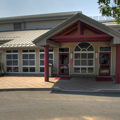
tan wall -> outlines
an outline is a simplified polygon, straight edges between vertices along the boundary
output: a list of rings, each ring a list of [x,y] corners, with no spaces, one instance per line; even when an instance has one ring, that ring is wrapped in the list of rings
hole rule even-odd
[[[97,51],[98,55],[98,56],[97,60],[95,57],[95,63],[94,61],[95,67],[94,68],[95,70],[94,75],[98,75],[99,73],[99,47],[103,47],[108,46],[108,42],[92,42],[89,44],[92,44],[94,48],[95,54]],[[115,75],[116,63],[116,47],[114,46],[115,47],[110,47],[112,48],[111,55],[111,75]],[[63,43],[62,42],[61,47],[69,47],[70,52],[68,53],[74,53],[74,50],[76,46],[78,43],[76,42],[74,43]],[[58,74],[58,68],[59,70],[58,65],[58,63],[57,62],[59,58],[58,48],[54,49],[56,50],[55,54],[54,61],[56,61],[54,65],[55,72],[56,70]],[[73,65],[75,64],[71,63],[69,64],[70,66],[70,74],[74,74],[74,70],[73,72],[74,68]],[[58,56],[57,54],[58,52]],[[74,54],[73,55],[74,57]]]
[[[51,21],[45,21],[31,22],[26,22],[26,29],[39,29],[42,28],[40,29],[45,28],[53,28],[54,27],[63,21],[64,20],[53,20]]]
[[[58,49],[60,48],[54,48],[54,62],[53,73],[55,74],[59,74],[59,54]],[[112,47],[111,58],[111,75],[115,75],[116,63],[116,47],[114,46]],[[101,47],[108,46],[108,42],[92,42],[89,44],[92,44],[94,48],[95,52],[96,54],[96,52],[99,53],[99,47]],[[77,42],[73,43],[61,43],[61,47],[69,47],[70,52],[68,53],[74,53],[74,50],[76,46],[79,43]],[[39,51],[40,49],[35,48],[36,52],[36,72],[38,73],[40,72],[39,65],[40,67],[39,62]],[[98,75],[99,73],[99,55],[98,53],[98,58],[96,59],[95,57],[95,70],[94,75]],[[22,72],[22,49],[18,49],[19,51],[19,72]],[[4,69],[6,70],[6,54],[5,52],[7,51],[3,50],[2,53],[2,61],[4,65]],[[74,68],[73,63],[68,64],[70,65],[70,74],[74,74],[74,70],[73,72]],[[25,49],[27,49],[26,47]]]
[[[10,24],[0,24],[0,31],[1,31],[13,30],[13,24],[12,23]]]

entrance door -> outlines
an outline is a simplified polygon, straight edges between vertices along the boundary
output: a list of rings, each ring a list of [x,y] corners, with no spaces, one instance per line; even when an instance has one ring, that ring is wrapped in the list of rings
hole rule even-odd
[[[59,75],[69,75],[69,53],[59,53]]]
[[[104,52],[106,53],[99,53],[99,76],[110,76],[110,69],[111,57],[111,53],[110,53]]]

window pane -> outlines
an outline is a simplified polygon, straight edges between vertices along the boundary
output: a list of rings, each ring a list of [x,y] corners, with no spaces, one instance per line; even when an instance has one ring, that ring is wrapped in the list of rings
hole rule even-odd
[[[49,63],[53,65],[53,60],[49,60]]]
[[[89,66],[93,66],[93,60],[88,60],[88,64]]]
[[[40,52],[44,52],[44,49],[41,49]]]
[[[18,60],[13,60],[13,65],[18,65]]]
[[[44,67],[40,67],[40,72],[44,72]]]
[[[10,60],[8,60],[7,63],[7,65],[12,65],[12,61]]]
[[[44,54],[40,54],[40,59],[44,59]]]
[[[18,59],[18,55],[13,55],[13,59]]]
[[[81,60],[81,66],[87,65],[87,60]]]
[[[80,73],[80,68],[74,68],[74,72],[76,73]]]
[[[35,72],[35,67],[30,67],[30,72]]]
[[[93,73],[93,68],[88,68],[88,73]]]
[[[75,51],[80,51],[80,48],[77,46],[76,45]]]
[[[49,49],[49,52],[53,52],[53,49]]]
[[[69,52],[69,48],[59,48],[59,52]]]
[[[35,54],[29,54],[29,59],[35,59]]]
[[[81,43],[77,46],[81,46],[79,47],[82,48],[83,50],[83,48],[87,49],[90,45],[89,43],[83,43],[85,42]]]
[[[100,69],[100,73],[103,74],[109,74],[109,71],[110,67],[108,66],[101,66]]]
[[[23,66],[28,65],[28,60],[23,60],[23,65],[25,65]]]
[[[75,59],[80,59],[80,53],[75,53]]]
[[[80,65],[80,60],[75,60],[75,65],[77,65],[75,66]]]
[[[13,72],[18,72],[18,67],[13,67]]]
[[[7,72],[12,72],[12,67],[7,67]]]
[[[87,53],[81,53],[81,58],[83,59],[87,59]]]
[[[30,60],[29,63],[29,65],[35,65],[35,60]]]
[[[28,59],[28,54],[23,54],[23,59]]]
[[[35,50],[29,50],[29,52],[35,52]]]
[[[44,65],[44,60],[40,60],[40,65]]]
[[[7,50],[6,53],[11,53],[12,51],[11,50]]]
[[[86,70],[88,69],[84,68],[81,68],[81,73],[86,73]]]
[[[28,67],[23,67],[23,72],[28,72]]]
[[[100,47],[100,51],[111,51],[111,47]]]
[[[94,51],[93,47],[91,45],[88,49],[88,51]]]
[[[21,52],[28,52],[28,50],[24,50]]]
[[[12,55],[7,55],[7,57],[6,55],[7,59],[12,59]]]
[[[88,59],[93,59],[94,58],[94,54],[92,53],[88,53]]]
[[[18,50],[13,50],[13,53],[18,53]]]
[[[53,54],[49,54],[49,59],[53,59]]]

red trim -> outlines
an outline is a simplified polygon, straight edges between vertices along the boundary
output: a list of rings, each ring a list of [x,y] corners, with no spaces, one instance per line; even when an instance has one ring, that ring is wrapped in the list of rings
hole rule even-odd
[[[82,35],[83,33],[82,22],[78,21],[78,27],[77,25],[78,35]]]
[[[49,45],[45,45],[47,46],[44,46],[45,53],[44,58],[45,62],[44,60],[45,65],[44,70],[45,68],[44,78],[45,76],[45,82],[49,81]]]
[[[100,52],[99,55],[99,76],[110,76],[111,63],[111,53],[109,52]],[[105,65],[100,63],[101,61],[101,56],[100,58],[101,54],[109,54],[109,64],[105,64]],[[100,73],[100,70],[101,66],[109,66],[109,74],[104,74]]]
[[[106,34],[96,34],[92,35],[76,35],[62,36],[54,36],[49,39],[56,40],[67,40],[70,39],[68,40],[75,39],[90,39],[103,38],[112,38],[112,37]]]
[[[120,44],[116,44],[116,78],[115,83],[120,83]]]
[[[69,53],[59,53],[59,71],[59,75],[69,75]],[[60,55],[64,55],[62,54],[67,54],[68,56],[68,64],[61,64],[60,61],[61,58]],[[64,65],[68,67],[68,72],[65,74],[62,73],[60,67]]]

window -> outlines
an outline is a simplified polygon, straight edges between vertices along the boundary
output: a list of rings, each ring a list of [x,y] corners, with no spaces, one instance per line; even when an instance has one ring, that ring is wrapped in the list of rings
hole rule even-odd
[[[17,30],[22,29],[22,24],[20,23],[14,23],[14,30]]]
[[[111,47],[100,47],[100,51],[103,52],[110,52],[111,51]]]
[[[6,71],[9,72],[18,72],[18,67],[19,69],[18,64],[18,50],[7,50],[6,53]]]
[[[59,48],[59,52],[69,52],[69,48]]]
[[[35,72],[35,50],[23,50],[22,53],[23,67],[23,72]]]
[[[44,72],[44,49],[41,49],[40,52],[40,72]],[[49,64],[52,64],[53,66],[53,57],[54,59],[53,53],[53,49],[49,49]]]
[[[85,73],[83,74],[89,73],[93,73],[94,71],[94,49],[92,45],[88,43],[82,42],[84,43],[80,43],[75,47],[74,54],[74,73]]]

